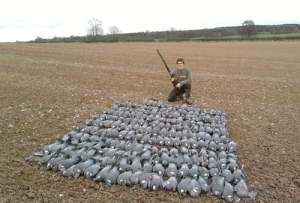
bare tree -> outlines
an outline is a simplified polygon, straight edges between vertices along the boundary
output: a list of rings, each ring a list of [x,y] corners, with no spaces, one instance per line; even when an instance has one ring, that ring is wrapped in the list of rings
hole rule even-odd
[[[42,38],[38,36],[37,36],[35,40],[35,42],[42,42],[43,40],[43,38]]]
[[[250,35],[255,35],[257,34],[257,30],[253,20],[245,20],[242,24],[242,26],[240,32],[241,36],[244,36],[248,38],[252,36]]]
[[[114,42],[118,42],[119,40],[119,34],[122,32],[118,27],[114,26],[109,26],[108,31],[109,36],[110,34],[110,39]]]
[[[109,26],[108,30],[108,34],[109,34],[113,35],[122,33],[122,32],[118,27],[114,26]]]
[[[177,30],[173,27],[170,27],[168,30],[172,32]]]
[[[88,27],[87,31],[87,35],[91,37],[92,41],[96,42],[98,40],[98,36],[102,35],[103,33],[103,29],[101,28],[102,24],[102,21],[99,20],[95,18],[92,18],[88,20],[89,29]]]
[[[165,33],[165,38],[167,38],[171,39],[172,38],[176,38],[177,37],[177,33],[179,33],[175,31],[177,31],[174,27],[170,27]]]

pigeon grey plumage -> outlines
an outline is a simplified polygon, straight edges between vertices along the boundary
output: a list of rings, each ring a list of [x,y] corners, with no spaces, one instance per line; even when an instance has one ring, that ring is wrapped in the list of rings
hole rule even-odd
[[[145,189],[147,188],[149,184],[151,179],[152,173],[148,173],[145,171],[143,171],[139,176],[139,184],[143,186],[142,187]]]
[[[114,165],[108,165],[104,167],[96,176],[93,180],[93,181],[97,182],[101,182],[99,181],[103,182],[107,176],[110,171],[112,170],[113,166]]]
[[[60,157],[59,157],[52,159],[47,163],[47,167],[44,169],[49,170],[50,170],[54,167],[58,165],[60,161],[64,160],[66,159],[62,156]]]
[[[222,193],[224,189],[225,180],[224,177],[218,176],[214,176],[212,182],[211,187],[212,189],[212,193],[218,197],[221,198]]]
[[[140,169],[142,169],[141,158],[140,154],[138,153],[134,160],[132,162],[132,164],[131,164],[129,169],[133,171],[134,172],[135,172]]]
[[[136,104],[132,102],[114,102],[111,107],[105,109],[102,114],[96,113],[93,117],[86,120],[84,125],[75,127],[73,131],[66,134],[60,139],[27,157],[27,161],[34,161],[40,164],[47,163],[46,170],[50,170],[57,165],[61,175],[78,177],[83,171],[87,178],[94,177],[93,181],[103,181],[108,185],[116,184],[129,186],[135,184],[139,184],[151,191],[163,188],[167,190],[178,191],[181,196],[189,194],[193,197],[199,196],[201,191],[209,194],[213,194],[228,201],[237,200],[250,201],[257,195],[257,191],[248,192],[244,174],[237,163],[237,158],[234,153],[237,149],[237,144],[228,138],[229,134],[227,128],[228,123],[226,113],[212,109],[209,110],[185,106],[174,106],[151,99],[141,104]],[[210,187],[206,182],[212,176],[212,183]],[[236,191],[232,192],[232,184],[236,184]],[[163,181],[163,176],[169,177],[168,181]],[[182,180],[178,183],[176,178]]]
[[[134,185],[139,184],[139,177],[140,175],[143,171],[141,169],[132,174],[132,177],[131,175],[130,180],[131,184],[136,184]]]
[[[162,184],[162,188],[168,190],[175,192],[177,190],[178,182],[176,178],[172,176],[168,179],[169,180],[163,182]]]
[[[225,180],[225,184],[224,189],[222,194],[222,198],[224,198],[227,202],[231,202],[233,201],[233,197],[234,189],[231,184],[226,181]]]
[[[74,172],[74,178],[78,178],[88,167],[96,163],[96,160],[94,158],[90,158],[92,159],[89,159],[84,162],[83,162],[76,164],[76,166]]]
[[[207,193],[209,189],[208,185],[205,179],[201,176],[199,176],[198,182],[201,188],[201,192],[202,191]]]
[[[198,197],[201,193],[201,187],[197,180],[196,179],[192,179],[189,184],[188,183],[187,189],[190,195],[190,196],[194,197]]]
[[[184,196],[185,197],[187,196],[188,188],[188,186],[192,179],[189,177],[185,177],[187,178],[182,179],[180,183],[178,183],[177,189],[180,195]]]
[[[133,174],[131,170],[127,171],[126,171],[120,174],[117,179],[117,184],[118,184],[122,186],[130,186],[132,185],[130,179],[131,178]]]
[[[96,175],[100,170],[101,166],[101,162],[97,161],[95,161],[97,162],[91,165],[85,169],[84,174],[86,177],[88,179]]]
[[[178,171],[177,176],[179,178],[186,178],[186,176],[187,176],[189,171],[189,167],[188,164],[184,163],[180,165],[182,166],[181,167]]]
[[[188,174],[190,177],[197,180],[199,175],[199,166],[196,164],[192,164],[192,167],[189,169]]]
[[[130,166],[130,162],[128,156],[124,156],[126,157],[121,158],[118,168],[118,170],[122,173],[128,170],[129,170]]]
[[[163,187],[162,186],[163,181],[162,177],[154,173],[152,173],[150,177],[149,185],[148,186],[148,190],[151,191],[155,191]]]
[[[201,166],[203,167],[199,167],[199,175],[205,179],[203,180],[208,180],[208,179],[210,175],[209,170],[205,167]]]
[[[245,179],[241,179],[238,184],[234,187],[234,189],[239,197],[244,198],[246,198],[247,197],[249,192],[248,193],[248,188],[245,181],[243,180]]]
[[[247,201],[247,202],[252,200],[257,196],[258,190],[254,191],[252,191],[248,193],[247,197],[242,198],[243,201]]]
[[[176,177],[178,173],[177,166],[174,162],[170,162],[166,170],[165,171],[165,176],[170,177]]]
[[[119,171],[117,166],[115,165],[109,172],[105,178],[105,183],[109,186],[110,186],[117,183],[117,179],[120,174],[120,171]]]
[[[75,164],[79,163],[81,160],[80,156],[75,156],[77,157],[72,157],[72,158],[60,161],[59,166],[58,164],[58,169],[61,171],[63,171],[69,168]]]
[[[231,183],[232,182],[234,178],[233,175],[230,170],[226,169],[225,169],[221,171],[220,176],[224,177],[226,182]]]
[[[237,184],[241,181],[239,180],[245,179],[245,177],[243,173],[240,169],[236,169],[235,171],[234,169],[233,176],[233,184]]]
[[[156,166],[153,167],[153,172],[157,173],[159,176],[163,176],[165,172],[165,169],[162,164],[158,163],[154,165]]]
[[[65,170],[61,170],[59,174],[60,176],[64,176],[68,177],[69,176],[73,176],[74,174],[74,172],[76,165],[72,165],[72,166]]]
[[[150,161],[146,161],[143,163],[143,167],[142,167],[144,171],[147,171],[149,173],[153,171],[153,167],[151,162]]]

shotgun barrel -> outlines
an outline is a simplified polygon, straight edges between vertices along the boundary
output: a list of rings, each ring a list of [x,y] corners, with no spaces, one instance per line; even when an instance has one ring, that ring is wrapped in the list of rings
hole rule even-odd
[[[168,72],[173,79],[174,76],[172,74],[172,73],[168,67],[163,57],[157,48],[157,51],[162,60],[165,65],[166,68]],[[174,81],[172,81],[174,87],[176,91],[180,88],[178,88],[175,86],[178,84],[175,79]]]

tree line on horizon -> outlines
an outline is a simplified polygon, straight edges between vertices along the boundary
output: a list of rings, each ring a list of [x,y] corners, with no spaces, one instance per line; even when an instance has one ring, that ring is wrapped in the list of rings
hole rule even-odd
[[[109,29],[108,34],[104,35],[102,27],[102,21],[94,18],[88,20],[89,27],[87,30],[87,36],[76,36],[72,35],[69,37],[54,37],[51,39],[46,39],[38,37],[34,40],[28,42],[47,42],[51,43],[66,42],[83,42],[87,43],[94,42],[132,42],[139,41],[143,42],[166,41],[187,41],[191,40],[198,41],[216,41],[239,40],[251,40],[258,39],[257,35],[262,33],[274,35],[281,34],[300,33],[300,25],[298,24],[263,25],[255,25],[254,20],[246,20],[239,26],[220,27],[208,29],[190,30],[177,30],[172,27],[165,31],[149,31],[134,33],[123,33],[118,27],[114,26],[110,26]],[[239,36],[242,38],[231,39],[227,38],[230,36]],[[295,39],[300,39],[300,37],[295,37]]]

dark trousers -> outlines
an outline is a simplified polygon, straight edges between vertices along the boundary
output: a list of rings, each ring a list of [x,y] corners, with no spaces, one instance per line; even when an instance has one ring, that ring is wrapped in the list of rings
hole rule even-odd
[[[169,102],[172,102],[176,100],[176,97],[183,93],[185,93],[185,89],[191,89],[191,84],[189,83],[186,84],[180,87],[180,88],[177,92],[175,89],[170,92],[168,99]]]

